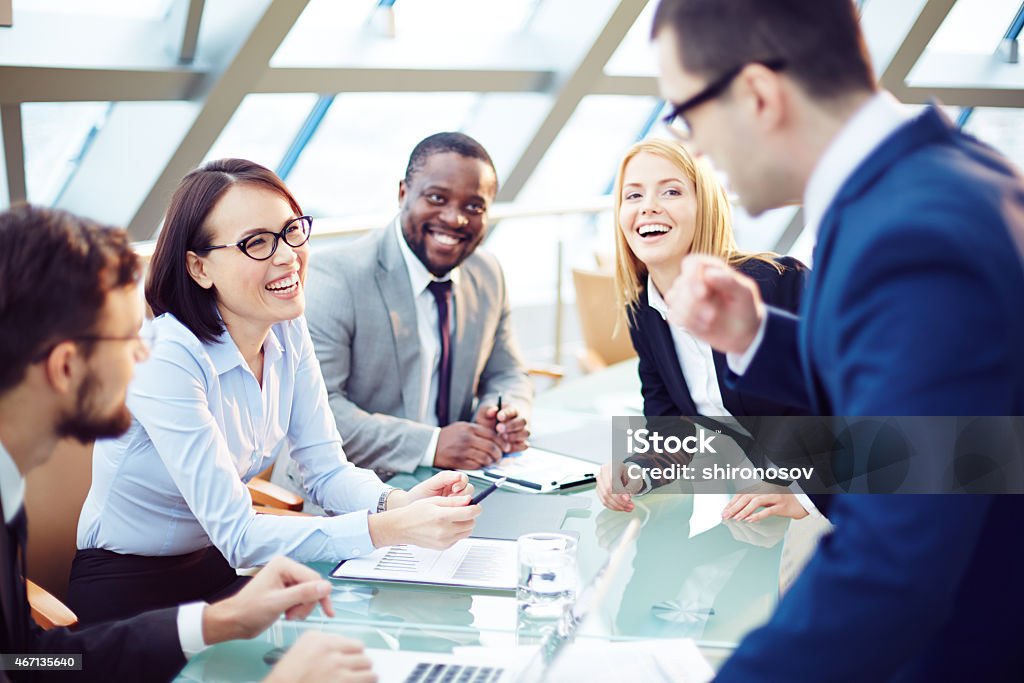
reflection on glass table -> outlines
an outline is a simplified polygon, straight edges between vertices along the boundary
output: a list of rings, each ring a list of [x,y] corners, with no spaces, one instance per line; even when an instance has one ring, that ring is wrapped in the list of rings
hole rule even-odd
[[[638,640],[692,638],[716,669],[745,634],[767,620],[777,602],[781,548],[788,521],[774,516],[758,523],[722,522],[720,515],[730,496],[664,488],[637,499],[636,511],[627,514],[608,511],[602,507],[591,486],[549,496],[570,496],[574,507],[566,515],[560,530],[578,538],[577,561],[580,585],[589,582],[608,557],[609,549],[631,519],[638,516],[643,527],[601,606],[576,638],[594,642],[639,647]],[[333,580],[332,600],[337,616],[330,620],[317,610],[304,625],[282,621],[254,641],[222,644],[209,649],[189,663],[182,680],[259,680],[268,669],[262,658],[269,649],[288,646],[303,629],[320,629],[362,639],[368,647],[421,652],[451,652],[457,648],[505,649],[518,646],[536,646],[544,639],[543,627],[519,617],[515,595],[503,592],[404,584]],[[548,405],[534,411],[535,445],[598,462],[606,456],[610,419],[586,412],[586,407]],[[398,475],[389,483],[405,488],[433,473],[423,468],[411,475]],[[523,510],[537,504],[540,495],[508,493],[519,498]],[[313,564],[326,577],[335,565]],[[568,403],[583,395],[563,395]]]

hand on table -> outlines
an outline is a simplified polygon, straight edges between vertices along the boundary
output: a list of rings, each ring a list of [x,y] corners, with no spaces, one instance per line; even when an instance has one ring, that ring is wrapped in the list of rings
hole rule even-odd
[[[627,469],[625,465],[619,464],[613,474],[613,464],[607,463],[601,466],[597,476],[597,494],[603,505],[610,510],[622,512],[631,512],[634,508],[631,495],[640,491],[644,483],[642,479],[635,479],[627,476]],[[625,489],[626,493],[614,493],[616,480]]]
[[[264,680],[264,683],[374,683],[379,679],[372,669],[371,660],[364,653],[364,646],[360,641],[317,631],[309,631],[302,634],[289,649]]]
[[[779,516],[794,519],[801,519],[808,516],[808,512],[793,493],[776,493],[755,492],[736,494],[722,512],[722,520],[732,519],[747,522],[755,522],[771,516]]]

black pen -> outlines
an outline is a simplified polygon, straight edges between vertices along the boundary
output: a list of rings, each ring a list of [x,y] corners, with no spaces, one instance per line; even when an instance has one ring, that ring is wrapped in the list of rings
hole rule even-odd
[[[501,486],[507,479],[503,477],[493,482],[485,489],[475,495],[471,500],[470,505],[474,505],[478,504]]]
[[[497,414],[501,412],[502,408],[502,396],[503,395],[499,394],[497,400],[497,404],[496,419],[497,421]]]
[[[528,488],[540,491],[543,487],[538,483],[532,481],[524,480],[508,477],[501,477],[501,480],[511,484],[519,485]],[[489,474],[486,470],[481,470],[482,475],[489,479],[493,479],[494,475]]]

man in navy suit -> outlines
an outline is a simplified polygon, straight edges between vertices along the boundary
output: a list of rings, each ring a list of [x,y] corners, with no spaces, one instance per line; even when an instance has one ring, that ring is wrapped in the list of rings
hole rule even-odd
[[[755,214],[802,198],[808,229],[816,233],[813,270],[798,317],[765,307],[755,284],[711,258],[690,256],[667,297],[671,319],[726,353],[738,387],[802,404],[821,415],[1024,415],[1024,272],[1023,268],[1024,188],[1017,171],[992,150],[958,131],[933,105],[914,118],[876,85],[852,0],[662,0],[652,26],[665,98],[674,106],[670,126],[725,172],[748,212]],[[1017,496],[874,496],[835,496],[826,512],[835,526],[768,624],[750,634],[720,671],[720,681],[943,680],[1020,680],[1024,662],[1019,640],[1024,591],[1020,578],[1024,549],[1016,522]]]

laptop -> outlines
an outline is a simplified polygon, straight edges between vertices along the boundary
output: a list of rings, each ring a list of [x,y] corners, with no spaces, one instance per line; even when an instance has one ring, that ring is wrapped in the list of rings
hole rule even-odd
[[[580,592],[563,628],[555,630],[540,644],[535,653],[525,664],[513,660],[513,654],[486,658],[486,653],[477,653],[476,657],[402,651],[367,649],[366,653],[371,659],[381,682],[424,683],[456,682],[465,683],[538,683],[544,680],[554,664],[565,651],[577,632],[592,614],[598,612],[638,535],[641,523],[635,518],[626,528],[603,566],[594,577]]]

